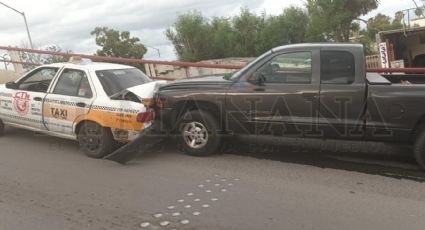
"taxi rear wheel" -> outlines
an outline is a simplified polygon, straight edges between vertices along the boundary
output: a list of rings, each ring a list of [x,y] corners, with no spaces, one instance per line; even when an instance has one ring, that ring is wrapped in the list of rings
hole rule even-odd
[[[99,125],[93,122],[85,122],[80,128],[78,134],[78,139],[80,147],[80,150],[90,157],[95,158],[101,158],[114,151],[115,141],[110,130]]]
[[[0,118],[0,136],[4,134],[5,125],[4,124],[2,120]]]

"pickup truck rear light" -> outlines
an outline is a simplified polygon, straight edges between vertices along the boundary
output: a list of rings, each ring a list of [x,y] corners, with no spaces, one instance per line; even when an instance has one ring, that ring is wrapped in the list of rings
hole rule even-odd
[[[139,113],[137,116],[137,122],[143,123],[155,120],[155,111],[153,109],[149,109],[145,112]]]

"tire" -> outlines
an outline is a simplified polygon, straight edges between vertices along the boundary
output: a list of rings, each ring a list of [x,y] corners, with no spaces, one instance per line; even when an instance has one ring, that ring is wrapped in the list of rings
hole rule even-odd
[[[0,136],[2,136],[4,134],[5,126],[2,120],[0,118]]]
[[[88,156],[92,158],[102,158],[107,155],[111,153],[116,145],[116,143],[112,135],[111,131],[107,128],[102,127],[97,124],[93,122],[85,122],[80,128],[78,132],[78,141],[80,146],[80,150]]]
[[[188,155],[201,157],[204,156],[208,156],[214,154],[222,144],[222,137],[219,132],[220,128],[218,121],[210,113],[203,111],[189,111],[180,119],[179,126],[179,142],[184,153]]]
[[[417,137],[414,144],[414,155],[417,162],[421,167],[424,171],[425,169],[425,129],[422,129],[422,130]]]

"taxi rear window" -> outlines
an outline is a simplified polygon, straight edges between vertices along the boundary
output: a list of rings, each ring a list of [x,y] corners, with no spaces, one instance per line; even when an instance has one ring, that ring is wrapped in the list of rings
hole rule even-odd
[[[96,71],[96,75],[101,83],[104,90],[109,97],[124,90],[129,88],[147,83],[153,81],[148,77],[140,70],[136,68],[131,68],[129,69],[124,69],[102,70]]]

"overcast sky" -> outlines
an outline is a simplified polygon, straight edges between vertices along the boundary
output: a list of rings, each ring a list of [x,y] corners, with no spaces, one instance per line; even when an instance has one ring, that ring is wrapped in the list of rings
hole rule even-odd
[[[265,10],[267,14],[280,14],[283,8],[292,5],[302,6],[304,1],[286,0],[175,0],[171,1],[161,0],[27,0],[0,0],[0,1],[26,13],[34,44],[38,47],[43,47],[51,45],[58,45],[64,49],[68,49],[78,53],[94,53],[97,48],[93,38],[89,33],[97,26],[105,26],[120,30],[129,30],[133,36],[139,37],[144,45],[160,49],[161,59],[170,60],[176,59],[173,48],[164,35],[164,31],[173,24],[179,14],[192,10],[198,10],[208,17],[215,16],[229,16],[238,14],[241,7],[246,7],[259,13]],[[6,45],[21,46],[28,41],[25,30],[25,26],[22,16],[15,12],[0,5],[0,45]],[[378,13],[383,13],[393,16],[394,12],[402,9],[414,7],[413,0],[381,0],[381,6],[365,18]],[[159,59],[156,50],[149,48],[145,59]]]

